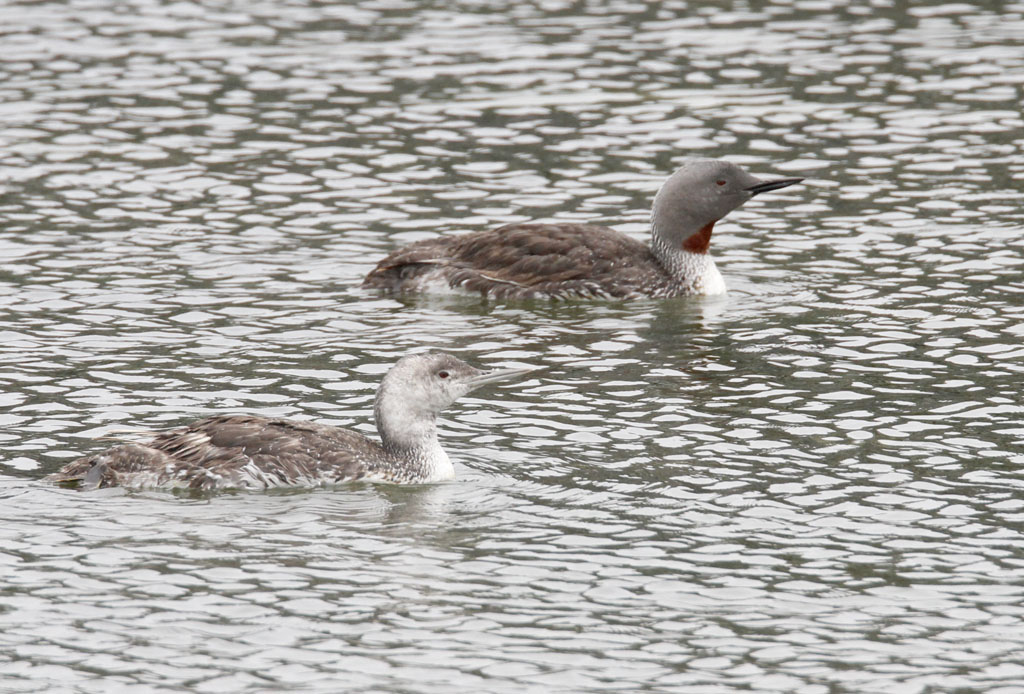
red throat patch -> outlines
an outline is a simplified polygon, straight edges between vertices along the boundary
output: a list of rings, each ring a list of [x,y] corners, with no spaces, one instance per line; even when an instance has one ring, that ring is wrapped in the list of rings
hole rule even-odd
[[[702,254],[706,253],[708,249],[713,228],[715,222],[711,222],[692,235],[685,239],[682,245],[682,249],[694,253]]]

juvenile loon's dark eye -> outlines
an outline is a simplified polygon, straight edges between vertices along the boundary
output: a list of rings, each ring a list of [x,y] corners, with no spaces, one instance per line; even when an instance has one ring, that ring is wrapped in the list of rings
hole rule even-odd
[[[716,180],[716,185],[721,186],[722,186],[726,185],[727,181],[723,179]]]
[[[438,374],[439,378],[443,379],[447,379],[450,375],[448,371],[440,371]]]

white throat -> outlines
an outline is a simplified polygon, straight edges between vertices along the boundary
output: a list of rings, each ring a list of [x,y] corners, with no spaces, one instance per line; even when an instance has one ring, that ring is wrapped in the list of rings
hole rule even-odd
[[[393,397],[381,397],[376,404],[375,414],[378,431],[385,451],[407,470],[414,481],[423,483],[449,480],[455,477],[454,467],[438,440],[436,428],[436,415],[429,413],[417,413],[410,409],[407,402],[399,401]]]

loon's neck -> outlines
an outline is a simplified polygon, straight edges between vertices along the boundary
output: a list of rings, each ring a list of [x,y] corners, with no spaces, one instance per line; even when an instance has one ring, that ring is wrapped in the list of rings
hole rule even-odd
[[[375,409],[375,418],[383,449],[389,460],[389,473],[408,482],[428,483],[453,479],[455,475],[454,467],[438,440],[436,425],[436,414],[416,413],[410,409],[408,402],[398,402],[394,397],[378,398]]]
[[[679,294],[717,295],[725,293],[726,289],[724,280],[707,250],[707,242],[710,236],[710,225],[709,225],[698,233],[704,238],[698,238],[699,244],[690,240],[696,235],[691,235],[681,245],[673,246],[655,229],[653,234],[651,251],[670,277]]]
[[[450,480],[455,478],[454,466],[435,436],[432,440],[423,442],[419,445],[412,447],[397,447],[385,445],[384,450],[391,461],[389,473],[394,477],[410,483],[430,483]]]

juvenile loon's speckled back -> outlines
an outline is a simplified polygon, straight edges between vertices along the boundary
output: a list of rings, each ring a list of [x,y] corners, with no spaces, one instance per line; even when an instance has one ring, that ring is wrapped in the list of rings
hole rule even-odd
[[[158,434],[145,443],[128,443],[73,461],[47,478],[53,482],[76,485],[84,489],[113,486],[144,488],[162,487],[207,490],[228,488],[261,489],[276,487],[315,486],[358,480],[401,483],[426,483],[454,478],[454,468],[437,440],[436,416],[459,397],[483,385],[517,376],[531,369],[513,369],[481,371],[446,353],[433,352],[403,357],[384,377],[375,400],[375,416],[382,443],[377,443],[357,432],[309,422],[241,415],[218,415]]]
[[[363,286],[399,293],[461,290],[496,298],[610,298],[623,299],[724,293],[725,284],[708,252],[713,224],[757,194],[795,184],[803,179],[791,178],[761,181],[730,162],[708,159],[693,159],[684,164],[663,185],[654,200],[651,219],[652,241],[649,247],[616,231],[597,226],[571,223],[528,223],[507,225],[496,229],[421,241],[391,253],[367,276]]]

